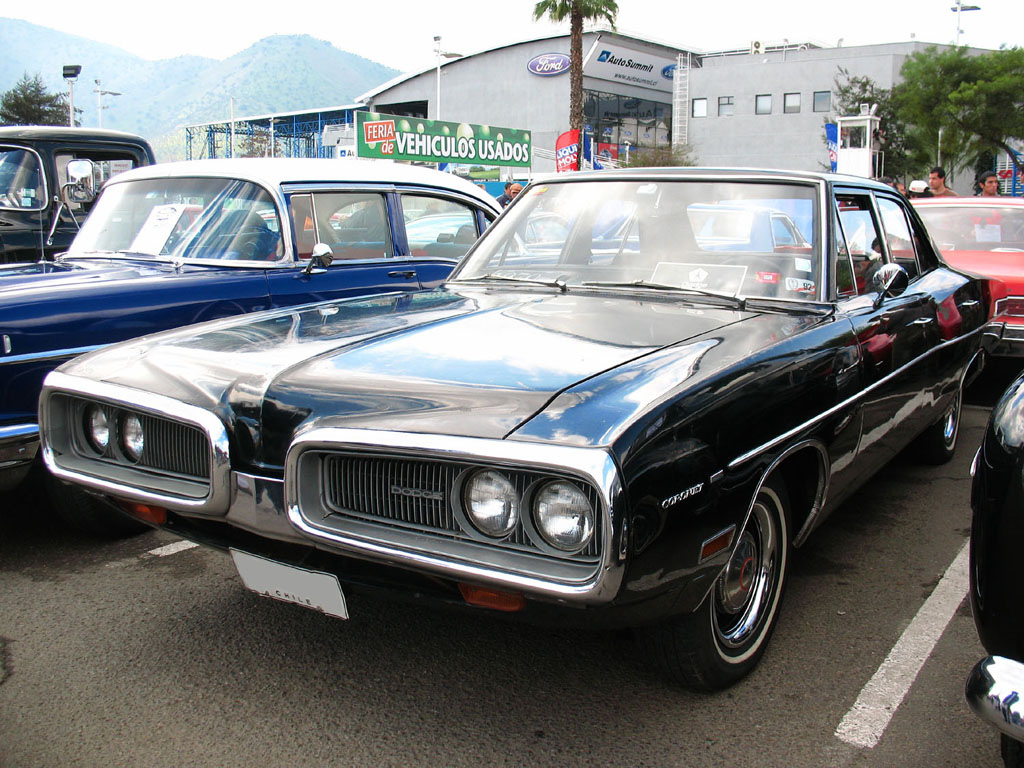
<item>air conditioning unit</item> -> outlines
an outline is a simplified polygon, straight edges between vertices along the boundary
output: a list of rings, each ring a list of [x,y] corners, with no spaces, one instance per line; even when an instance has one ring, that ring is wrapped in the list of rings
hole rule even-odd
[[[750,55],[759,55],[763,53],[763,45],[761,41],[752,41],[750,45]]]

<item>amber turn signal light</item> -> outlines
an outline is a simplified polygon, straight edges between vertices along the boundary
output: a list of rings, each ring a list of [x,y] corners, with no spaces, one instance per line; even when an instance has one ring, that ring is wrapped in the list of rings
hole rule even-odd
[[[121,502],[122,508],[130,514],[146,522],[157,525],[162,525],[166,523],[167,517],[167,510],[164,508],[152,506],[134,502]]]
[[[522,594],[496,590],[460,582],[458,586],[464,599],[468,604],[500,611],[511,612],[522,610],[525,605],[525,600]]]

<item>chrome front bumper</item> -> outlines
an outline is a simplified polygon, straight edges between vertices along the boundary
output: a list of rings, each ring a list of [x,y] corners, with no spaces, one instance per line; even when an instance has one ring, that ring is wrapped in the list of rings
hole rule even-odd
[[[39,428],[37,424],[20,424],[0,427],[0,471],[24,466],[32,462],[36,457],[39,447]]]
[[[1020,697],[1024,689],[1024,664],[999,656],[989,656],[976,663],[969,676],[965,688],[966,700],[973,712],[986,723],[1015,740],[1024,742],[1024,700]]]

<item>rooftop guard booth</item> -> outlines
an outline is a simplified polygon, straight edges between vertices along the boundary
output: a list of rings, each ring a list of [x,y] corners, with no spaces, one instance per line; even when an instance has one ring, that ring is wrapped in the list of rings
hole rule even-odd
[[[839,144],[836,171],[840,173],[869,178],[878,178],[884,174],[884,158],[879,137],[880,118],[874,115],[877,105],[860,104],[860,115],[837,117]]]

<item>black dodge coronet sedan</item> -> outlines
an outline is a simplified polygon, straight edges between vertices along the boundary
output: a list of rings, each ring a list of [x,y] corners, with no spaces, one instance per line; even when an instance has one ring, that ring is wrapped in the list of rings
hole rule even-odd
[[[197,542],[229,550],[244,583],[259,593],[348,618],[347,593],[365,592],[517,613],[525,619],[633,628],[651,657],[683,685],[707,689],[729,685],[754,668],[776,622],[792,552],[851,491],[915,439],[926,460],[947,461],[955,448],[963,384],[976,368],[990,301],[989,283],[945,267],[915,212],[892,189],[863,179],[798,172],[650,169],[573,175],[531,184],[487,231],[440,289],[306,305],[157,334],[75,359],[49,376],[40,403],[45,459],[55,474],[102,494],[129,514]],[[525,236],[541,218],[552,239]]]
[[[970,550],[970,598],[978,636],[988,656],[978,662],[969,674],[966,686],[966,698],[973,711],[984,721],[1000,732],[1002,757],[1007,768],[1021,768],[1024,764],[1024,646],[1024,606],[1020,594],[1021,553],[1024,547],[1024,380],[1024,374],[1009,387],[993,410],[980,448],[973,464],[972,519]]]

